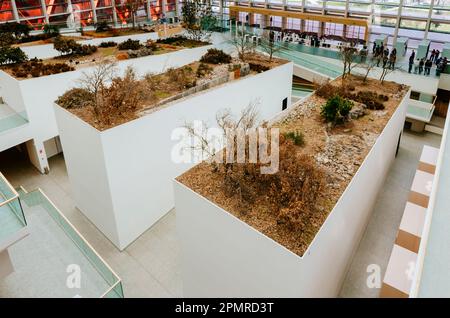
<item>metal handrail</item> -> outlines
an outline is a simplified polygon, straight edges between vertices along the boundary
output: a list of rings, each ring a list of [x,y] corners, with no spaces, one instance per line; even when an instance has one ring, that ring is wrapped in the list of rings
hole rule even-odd
[[[106,267],[113,275],[116,279],[117,280],[105,293],[100,296],[100,298],[102,298],[120,283],[122,282],[120,277],[117,274],[109,265],[98,253],[92,246],[84,237],[73,225],[67,218],[56,206],[50,198],[39,188],[38,188],[34,191],[38,191],[52,206],[59,215],[59,216],[63,218],[64,220],[71,228],[81,239],[94,253],[98,258]],[[107,278],[103,276],[103,274],[99,271],[100,275],[107,281]]]
[[[5,200],[6,201],[4,201],[0,203],[0,207],[9,203],[17,199],[19,196],[18,192],[15,190],[9,182],[0,171],[0,178],[4,181],[8,188],[10,188],[11,192],[15,195],[11,198],[7,198],[4,194],[0,192],[0,193]]]

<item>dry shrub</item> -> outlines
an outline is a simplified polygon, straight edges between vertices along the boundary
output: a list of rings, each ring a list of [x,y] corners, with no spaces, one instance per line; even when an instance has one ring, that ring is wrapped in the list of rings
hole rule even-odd
[[[190,88],[195,86],[196,84],[196,75],[193,70],[190,66],[183,66],[185,67],[177,68],[178,69],[173,68],[169,68],[166,73],[166,76],[168,76],[169,80],[176,86],[178,90],[182,90],[186,88]]]
[[[90,92],[85,89],[79,88],[73,88],[66,92],[55,101],[58,105],[62,107],[67,109],[76,108],[80,108],[94,105],[94,95]]]
[[[129,57],[127,53],[119,53],[116,55],[116,59],[120,61],[121,60],[125,60],[129,58]]]
[[[99,112],[98,119],[103,125],[111,125],[121,118],[131,118],[135,117],[135,114],[138,109],[142,108],[143,104],[147,97],[146,92],[142,86],[142,82],[137,77],[135,72],[132,68],[128,68],[125,73],[124,77],[114,77],[111,84],[109,87],[102,87],[100,94],[100,107],[98,107]]]
[[[224,175],[223,190],[226,196],[236,198],[239,202],[239,208],[241,213],[245,214],[255,202],[266,200],[272,210],[276,215],[278,224],[285,226],[291,230],[300,230],[307,224],[317,211],[316,204],[320,198],[326,185],[325,178],[325,172],[318,166],[313,158],[305,154],[298,154],[297,148],[292,139],[280,135],[279,144],[279,171],[274,174],[260,174],[261,163],[227,163],[220,165],[218,171]]]

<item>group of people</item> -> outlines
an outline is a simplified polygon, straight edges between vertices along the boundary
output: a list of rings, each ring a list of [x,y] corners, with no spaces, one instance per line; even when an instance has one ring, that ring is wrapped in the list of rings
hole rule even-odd
[[[440,57],[440,51],[434,48],[430,54],[429,58],[425,57],[421,58],[417,64],[415,64],[415,51],[413,50],[409,58],[409,65],[408,72],[411,73],[414,65],[414,73],[422,74],[429,76],[434,63],[436,66],[437,74],[438,74],[446,69],[448,62],[447,57]]]
[[[376,60],[378,68],[380,65],[380,63],[382,63],[382,67],[385,68],[394,69],[397,57],[397,49],[393,48],[391,52],[387,46],[385,47],[383,43],[379,45],[378,46],[375,42],[372,50],[373,56],[373,58]]]

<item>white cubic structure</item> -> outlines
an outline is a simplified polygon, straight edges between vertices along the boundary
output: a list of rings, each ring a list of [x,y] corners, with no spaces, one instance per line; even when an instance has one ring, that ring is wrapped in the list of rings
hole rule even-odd
[[[261,119],[269,119],[282,110],[283,104],[290,105],[290,100],[292,81],[292,63],[287,63],[262,73],[244,77],[172,102],[127,123],[102,131],[97,130],[68,111],[56,105],[55,110],[68,173],[74,198],[77,206],[120,250],[124,249],[140,235],[174,207],[172,179],[181,173],[192,167],[195,163],[178,163],[173,161],[172,153],[177,142],[172,136],[174,130],[196,120],[206,121],[213,127],[216,122],[216,113],[228,107],[233,113],[239,113],[243,108],[256,101]]]

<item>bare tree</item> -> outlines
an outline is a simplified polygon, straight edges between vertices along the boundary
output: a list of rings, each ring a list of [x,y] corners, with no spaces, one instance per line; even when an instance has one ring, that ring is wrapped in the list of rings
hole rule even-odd
[[[390,66],[386,63],[387,64],[383,66],[382,71],[380,75],[379,81],[380,80],[382,84],[384,83],[386,76],[387,76],[399,68],[395,67],[392,67],[394,68],[388,67]]]
[[[282,48],[281,46],[276,44],[274,31],[272,30],[271,30],[267,32],[264,32],[262,37],[261,38],[260,48],[268,54],[269,54],[269,60],[272,61],[273,54],[281,50]]]
[[[240,31],[236,32],[238,33],[232,36],[231,43],[236,49],[237,50],[239,59],[243,62],[245,62],[248,55],[253,52],[254,48],[254,46],[252,42],[247,40],[247,39],[244,33]]]
[[[363,69],[364,69],[364,73],[363,82],[366,83],[369,75],[373,69],[375,66],[376,68],[377,63],[375,59],[370,59],[370,60],[363,63],[357,65]]]
[[[134,29],[136,25],[136,17],[137,13],[142,6],[145,5],[145,0],[125,0],[125,6],[130,13],[130,14],[132,18],[132,28]]]
[[[116,71],[116,64],[109,62],[102,62],[95,67],[92,72],[83,72],[83,77],[79,81],[82,88],[93,94],[94,98],[94,111],[97,117],[101,114],[102,101],[102,92],[106,87],[107,83],[111,82],[115,75]]]
[[[339,55],[343,64],[343,70],[342,79],[344,80],[347,76],[347,75],[351,74],[352,69],[358,64],[357,59],[357,49],[347,44],[343,44],[345,45],[341,45]]]

